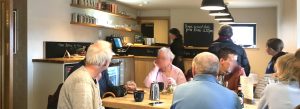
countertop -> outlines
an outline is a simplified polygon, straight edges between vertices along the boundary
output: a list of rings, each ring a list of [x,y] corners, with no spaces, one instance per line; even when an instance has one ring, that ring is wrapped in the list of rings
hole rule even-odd
[[[79,62],[85,58],[81,57],[72,57],[70,58],[52,58],[36,59],[32,59],[32,62],[39,62],[54,63],[74,63]],[[154,59],[157,57],[149,56],[137,56],[130,55],[126,56],[113,56],[113,59],[124,59],[128,58],[137,59]],[[184,58],[184,60],[192,60],[192,58]]]
[[[133,45],[130,47],[143,48],[158,48],[167,47],[169,46],[164,46],[150,45]],[[208,47],[200,47],[188,46],[184,46],[184,49],[208,49]],[[126,47],[128,46],[123,46]]]
[[[70,58],[50,58],[36,59],[32,59],[32,62],[39,62],[54,63],[74,63],[79,62],[85,58],[83,57],[72,57]],[[113,56],[113,59],[117,59],[132,58],[141,58],[145,59],[143,58],[150,59],[154,59],[157,57],[147,56],[137,56],[129,55],[127,56]]]

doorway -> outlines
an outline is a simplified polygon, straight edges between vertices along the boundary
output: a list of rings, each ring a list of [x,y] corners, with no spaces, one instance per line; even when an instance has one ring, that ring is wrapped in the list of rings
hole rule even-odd
[[[0,40],[1,38],[0,47],[0,94],[0,109],[12,109],[13,107],[13,78],[12,80],[13,74],[13,69],[12,65],[13,61],[12,50],[12,41],[13,43],[11,24],[12,14],[12,9],[11,0],[0,0]]]
[[[150,34],[148,35],[152,35],[151,36],[147,36],[147,37],[154,38],[156,43],[164,44],[168,44],[169,42],[168,34],[169,26],[169,17],[139,17],[139,22],[142,26],[145,25],[146,25],[145,29],[149,30],[147,31],[145,32]],[[152,25],[152,29],[150,29],[151,24]],[[147,29],[146,27],[147,27],[149,28]],[[142,32],[144,31],[142,30],[141,30]],[[152,31],[150,32],[149,29],[150,30]],[[140,28],[142,29],[144,28]]]

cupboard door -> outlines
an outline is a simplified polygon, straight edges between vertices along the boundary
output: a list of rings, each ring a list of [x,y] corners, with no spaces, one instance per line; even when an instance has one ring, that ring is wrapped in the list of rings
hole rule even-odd
[[[155,58],[135,58],[135,63],[134,61],[135,67],[135,81],[138,87],[145,87],[144,82],[144,80],[148,74],[154,67],[153,63],[154,59]]]

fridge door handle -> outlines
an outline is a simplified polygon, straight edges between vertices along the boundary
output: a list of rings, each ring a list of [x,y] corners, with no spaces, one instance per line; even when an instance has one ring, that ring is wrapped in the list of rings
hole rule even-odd
[[[18,48],[18,43],[17,45],[18,41],[17,43],[18,40],[17,37],[18,39],[17,34],[18,36],[17,31],[17,25],[18,27],[17,23],[18,15],[17,16],[17,11],[15,8],[13,11],[13,54],[17,54]]]

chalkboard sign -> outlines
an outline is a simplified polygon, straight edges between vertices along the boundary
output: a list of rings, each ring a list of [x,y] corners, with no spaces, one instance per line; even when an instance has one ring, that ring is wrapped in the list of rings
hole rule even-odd
[[[85,42],[50,42],[46,41],[45,43],[44,41],[44,48],[45,58],[59,58],[63,57],[66,50],[68,50],[68,51],[72,56],[72,54],[76,54],[84,49],[87,49],[91,43]]]
[[[214,27],[213,23],[184,23],[184,45],[187,46],[207,47],[213,42],[213,33]]]

